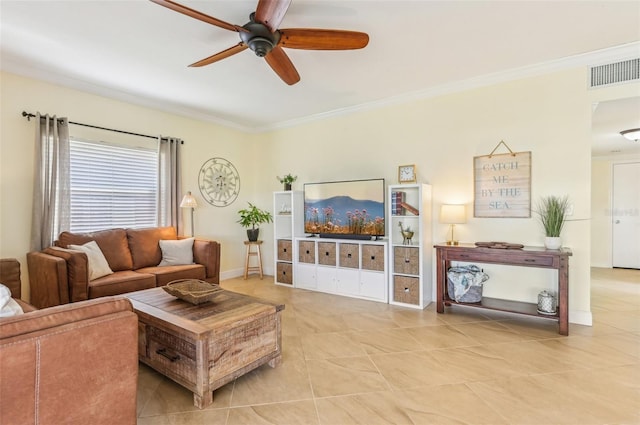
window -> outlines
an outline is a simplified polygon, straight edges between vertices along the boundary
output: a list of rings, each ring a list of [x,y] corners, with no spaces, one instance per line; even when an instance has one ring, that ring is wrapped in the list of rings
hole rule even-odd
[[[158,151],[153,149],[111,145],[112,144],[70,139],[70,232],[88,232],[111,228],[136,228],[157,226],[158,164]]]

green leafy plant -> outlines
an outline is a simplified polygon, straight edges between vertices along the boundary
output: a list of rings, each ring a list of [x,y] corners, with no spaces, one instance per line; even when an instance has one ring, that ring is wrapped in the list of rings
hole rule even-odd
[[[270,212],[260,209],[254,205],[252,203],[248,202],[249,207],[238,211],[240,218],[237,222],[241,224],[243,227],[255,229],[258,224],[265,223],[273,222],[273,218]]]
[[[294,176],[290,174],[288,174],[282,177],[276,176],[280,183],[287,184],[291,184],[297,180],[297,176]]]
[[[538,204],[536,212],[543,227],[545,232],[545,236],[550,237],[559,237],[565,222],[569,203],[568,196],[561,197],[553,196],[542,197]]]

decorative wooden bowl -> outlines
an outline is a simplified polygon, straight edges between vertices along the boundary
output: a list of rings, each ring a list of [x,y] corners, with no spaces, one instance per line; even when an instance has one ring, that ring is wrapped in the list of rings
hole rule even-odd
[[[224,290],[218,285],[209,283],[201,280],[193,279],[183,279],[173,281],[162,287],[166,292],[178,298],[195,305],[211,301],[217,292]]]
[[[516,244],[504,242],[476,242],[475,245],[479,247],[491,248],[496,249],[521,249],[525,246],[521,244]]]

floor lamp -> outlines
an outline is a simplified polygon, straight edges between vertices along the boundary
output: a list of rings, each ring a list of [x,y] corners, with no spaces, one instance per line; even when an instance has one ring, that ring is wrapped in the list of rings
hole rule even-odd
[[[441,206],[440,217],[440,222],[444,224],[449,224],[451,228],[451,239],[447,240],[447,245],[458,245],[458,241],[454,239],[454,226],[457,224],[462,224],[466,223],[466,212],[465,205],[458,205],[444,204]]]
[[[197,209],[197,204],[196,200],[192,195],[190,191],[188,191],[186,195],[183,198],[180,205],[181,208],[190,208],[191,210],[191,236],[193,237],[195,236],[194,229],[194,211],[196,207]]]

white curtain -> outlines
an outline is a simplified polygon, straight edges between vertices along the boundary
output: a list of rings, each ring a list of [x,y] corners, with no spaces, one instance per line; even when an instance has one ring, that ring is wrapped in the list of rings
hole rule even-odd
[[[36,117],[34,182],[32,217],[31,250],[37,251],[49,247],[58,236],[60,232],[69,229],[70,217],[69,134],[68,119],[46,115],[42,116],[37,112]]]
[[[181,189],[181,148],[183,141],[177,138],[170,138],[162,137],[158,139],[159,152],[158,205],[158,226],[172,226],[176,228],[178,235],[183,235],[182,222],[182,212],[180,206],[182,196]]]

